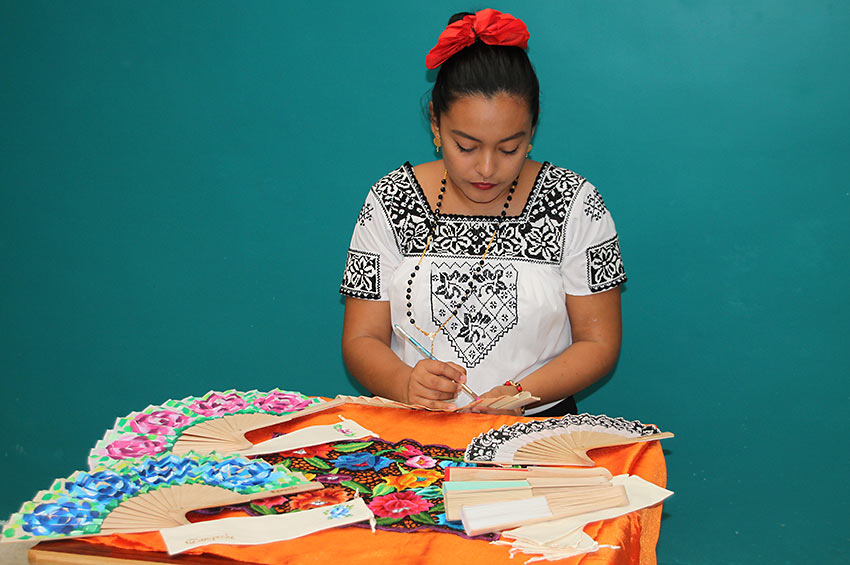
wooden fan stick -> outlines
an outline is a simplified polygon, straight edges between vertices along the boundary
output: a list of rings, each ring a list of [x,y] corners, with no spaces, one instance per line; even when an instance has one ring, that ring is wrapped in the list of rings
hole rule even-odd
[[[531,396],[530,393],[525,392],[510,396],[504,396],[492,398],[480,398],[465,406],[452,410],[435,409],[420,405],[410,405],[377,396],[372,397],[358,396],[360,397],[339,395],[336,398],[352,404],[405,409],[433,411],[440,412],[464,412],[469,410],[473,407],[483,403],[490,407],[497,408],[493,405],[498,402],[504,404],[498,409],[515,409],[539,401],[539,398]]]
[[[526,481],[509,481],[516,484],[509,485],[502,482],[496,483],[500,486],[489,489],[483,488],[464,490],[445,490],[444,497],[446,515],[449,520],[461,520],[461,509],[465,506],[495,503],[514,500],[529,499],[535,497],[545,496],[551,501],[569,500],[573,504],[597,499],[616,488],[611,483],[591,485],[593,484],[538,486],[533,486]]]
[[[609,442],[605,442],[592,446],[594,447],[587,448],[587,451],[598,448],[620,446],[650,441],[665,439],[674,437],[674,434],[670,432],[659,432],[659,433],[631,438],[620,437],[619,439],[613,439]]]
[[[476,481],[524,479],[534,477],[594,477],[599,476],[609,479],[613,478],[610,472],[603,467],[591,468],[567,468],[545,467],[505,468],[481,467],[447,467],[446,472],[446,480],[453,481]]]
[[[473,536],[585,513],[615,507],[628,505],[628,498],[623,486],[614,486],[610,491],[595,497],[565,497],[549,495],[520,500],[470,506],[464,506],[461,510],[461,518],[467,535]]]
[[[517,464],[566,464],[591,466],[596,464],[586,453],[591,450],[608,447],[621,446],[673,437],[671,432],[660,432],[660,433],[643,436],[625,437],[614,434],[605,434],[610,439],[594,442],[592,446],[570,447],[566,442],[566,438],[572,434],[563,434],[533,441],[518,448],[510,462]]]

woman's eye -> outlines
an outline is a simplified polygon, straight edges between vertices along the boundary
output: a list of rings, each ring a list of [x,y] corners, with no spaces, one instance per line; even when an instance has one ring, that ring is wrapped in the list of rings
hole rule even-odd
[[[503,149],[502,152],[507,155],[509,155],[513,154],[517,152],[519,146],[516,147],[510,150],[507,150]]]
[[[457,148],[462,152],[470,152],[474,149],[471,148],[467,148],[463,146],[456,142]]]

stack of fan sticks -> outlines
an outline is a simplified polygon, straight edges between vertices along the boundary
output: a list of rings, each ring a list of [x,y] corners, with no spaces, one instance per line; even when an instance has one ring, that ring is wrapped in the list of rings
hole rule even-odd
[[[628,505],[629,499],[624,486],[612,484],[610,471],[598,468],[567,468],[572,467],[594,467],[595,463],[587,454],[589,450],[627,445],[673,437],[672,433],[660,431],[656,426],[603,415],[580,414],[548,419],[520,422],[484,432],[472,440],[465,451],[464,461],[477,464],[539,466],[522,469],[453,469],[444,484],[447,518],[461,518],[467,535],[476,535]]]
[[[473,536],[614,507],[627,505],[629,500],[624,487],[611,484],[611,473],[603,468],[530,467],[509,469],[459,467],[448,469],[443,485],[447,520],[461,520],[467,535]]]

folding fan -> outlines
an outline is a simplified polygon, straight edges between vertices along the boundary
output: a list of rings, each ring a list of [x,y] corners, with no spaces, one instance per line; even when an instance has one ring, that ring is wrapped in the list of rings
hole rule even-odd
[[[587,451],[598,448],[617,446],[672,437],[672,433],[659,431],[656,426],[600,415],[580,414],[503,426],[497,430],[490,430],[473,439],[465,451],[465,461],[473,463],[523,465],[558,465],[595,466],[594,462],[587,455]]]
[[[93,448],[89,456],[89,466],[110,465],[120,461],[140,461],[149,456],[170,452],[176,455],[185,455],[191,451],[200,454],[216,453],[220,455],[237,453],[254,445],[244,437],[246,432],[275,424],[340,405],[341,401],[322,402],[319,398],[306,396],[299,393],[275,389],[268,392],[227,390],[223,392],[211,391],[202,397],[188,397],[181,400],[169,400],[161,405],[153,406],[117,419],[115,424]]]
[[[559,495],[582,496],[591,493],[605,494],[613,487],[610,480],[601,475],[594,477],[535,477],[517,480],[467,481],[446,481],[442,484],[447,520],[460,520],[462,507],[475,505],[533,498],[538,496]]]
[[[467,412],[473,407],[480,405],[495,409],[506,410],[514,410],[541,400],[533,396],[529,392],[525,391],[512,395],[506,395],[490,398],[480,398],[465,406],[452,410],[435,409],[419,405],[411,405],[377,396],[370,397],[362,396],[351,396],[339,395],[335,398],[348,403],[384,407],[390,407],[404,409],[416,409],[443,412]]]
[[[514,500],[501,501],[476,505],[465,505],[459,510],[466,535],[473,536],[546,521],[627,505],[629,501],[623,485],[605,485],[607,486],[590,487]]]
[[[308,481],[302,474],[259,460],[250,461],[242,457],[221,457],[190,454],[185,457],[169,454],[137,463],[126,461],[110,467],[100,466],[88,472],[77,471],[66,479],[57,479],[48,490],[39,492],[33,500],[24,503],[19,511],[11,516],[0,538],[2,542],[149,531],[188,524],[185,514],[192,510],[240,503],[255,499],[324,488],[320,483]]]

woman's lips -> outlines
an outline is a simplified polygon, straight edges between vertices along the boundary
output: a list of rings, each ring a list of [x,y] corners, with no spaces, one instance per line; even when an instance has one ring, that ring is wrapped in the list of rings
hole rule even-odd
[[[478,189],[483,190],[488,190],[496,186],[494,183],[471,183],[472,185]]]

